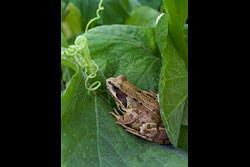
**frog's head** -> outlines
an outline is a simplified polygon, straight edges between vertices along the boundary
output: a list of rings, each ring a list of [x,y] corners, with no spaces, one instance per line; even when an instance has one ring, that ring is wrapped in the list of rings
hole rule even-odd
[[[112,77],[107,79],[106,82],[106,84],[107,88],[114,99],[115,101],[119,103],[122,107],[127,107],[127,94],[122,91],[122,86],[125,81],[127,81],[126,77],[123,75],[121,75],[115,78]]]

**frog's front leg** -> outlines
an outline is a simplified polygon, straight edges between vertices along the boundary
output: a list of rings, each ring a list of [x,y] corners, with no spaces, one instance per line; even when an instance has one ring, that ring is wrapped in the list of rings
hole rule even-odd
[[[117,121],[120,121],[122,118],[122,116],[118,113],[116,109],[114,107],[113,111],[114,109],[115,113],[114,112],[110,112],[110,114],[111,114],[115,117]]]
[[[118,110],[114,109],[115,113],[113,112],[109,112],[116,118],[117,122],[118,122],[122,124],[129,124],[133,122],[138,118],[138,114],[135,112],[129,111],[124,114],[125,115],[121,115],[116,111]]]

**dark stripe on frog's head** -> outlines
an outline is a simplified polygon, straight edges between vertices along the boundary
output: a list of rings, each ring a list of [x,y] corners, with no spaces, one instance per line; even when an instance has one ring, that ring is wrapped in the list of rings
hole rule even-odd
[[[119,89],[114,92],[116,92],[116,96],[118,99],[123,105],[123,106],[127,107],[127,95],[124,93]]]

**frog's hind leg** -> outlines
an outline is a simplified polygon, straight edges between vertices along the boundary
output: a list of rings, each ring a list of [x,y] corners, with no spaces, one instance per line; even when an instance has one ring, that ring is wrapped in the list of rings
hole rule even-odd
[[[127,130],[135,132],[137,132],[137,131],[129,127],[121,122],[117,121],[119,122],[115,122],[118,124],[122,126]]]
[[[119,122],[116,123],[124,127],[126,130],[127,131],[135,135],[145,139],[149,141],[153,141],[153,139],[152,138],[148,138],[148,137],[141,134],[137,131],[131,128],[126,125]]]
[[[128,129],[125,130],[135,135],[140,137],[149,141],[153,141],[153,138],[150,138],[140,134],[138,131],[131,131]]]
[[[158,133],[157,124],[155,123],[147,123],[143,124],[140,128],[140,133],[148,137],[153,138],[158,135]]]
[[[143,124],[140,129],[140,133],[148,137],[153,139],[153,141],[159,144],[170,144],[168,137],[166,133],[165,128],[159,127],[157,127],[157,124],[153,123],[145,123],[147,124]]]

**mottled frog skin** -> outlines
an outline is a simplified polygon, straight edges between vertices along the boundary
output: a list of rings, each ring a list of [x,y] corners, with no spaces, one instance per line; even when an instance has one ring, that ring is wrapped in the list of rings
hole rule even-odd
[[[169,140],[164,127],[160,114],[160,109],[157,95],[154,92],[150,91],[149,92],[141,90],[134,85],[128,81],[124,75],[121,75],[115,78],[112,77],[106,80],[106,84],[107,88],[114,99],[117,106],[121,114],[115,110],[111,113],[116,119],[118,124],[122,126],[129,132],[133,134],[143,138],[149,141],[155,142],[159,144],[170,144]]]

